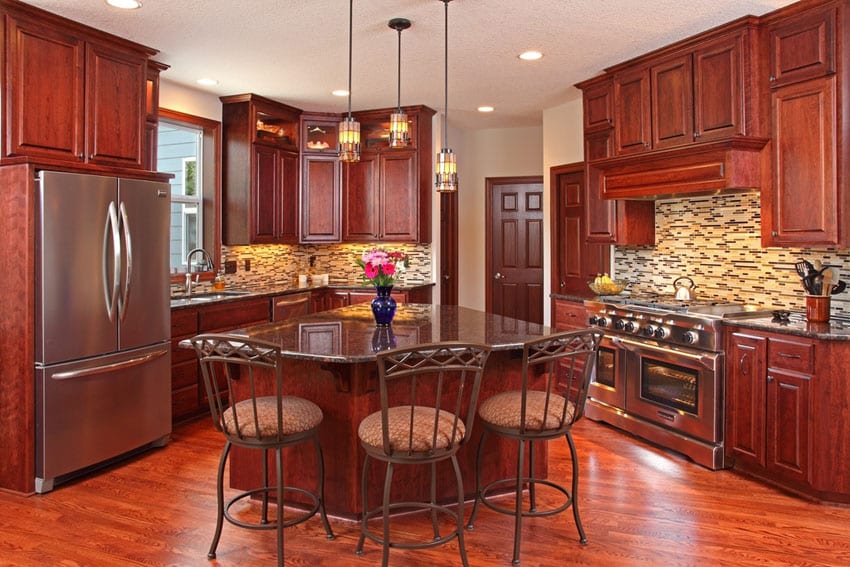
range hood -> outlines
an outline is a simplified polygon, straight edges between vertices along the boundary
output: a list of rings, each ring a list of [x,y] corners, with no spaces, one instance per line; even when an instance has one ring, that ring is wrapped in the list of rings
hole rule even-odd
[[[737,136],[720,140],[600,160],[588,163],[589,183],[602,199],[631,199],[648,200],[738,192],[755,191],[761,189],[764,170],[763,161],[768,158],[764,149],[769,140],[765,138]]]

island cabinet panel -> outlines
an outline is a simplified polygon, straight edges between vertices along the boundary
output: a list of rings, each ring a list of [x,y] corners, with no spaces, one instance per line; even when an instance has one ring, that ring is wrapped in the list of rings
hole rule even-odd
[[[850,360],[850,342],[837,340],[819,340],[746,328],[729,327],[726,342],[726,453],[732,467],[812,498],[850,504],[850,413],[848,409],[850,385],[846,379],[846,367]]]
[[[850,241],[850,227],[847,188],[848,165],[846,134],[849,122],[845,97],[848,66],[836,67],[836,60],[843,60],[841,51],[850,37],[845,21],[848,8],[844,2],[836,2],[805,11],[796,11],[787,16],[781,11],[769,22],[766,33],[770,65],[770,122],[772,142],[772,185],[762,196],[762,246],[829,246],[846,247]]]
[[[223,191],[222,223],[224,244],[233,245],[298,243],[298,180],[299,156],[297,144],[300,110],[253,94],[222,97],[223,151]]]
[[[148,163],[145,154],[145,130],[148,60],[156,51],[22,4],[4,4],[0,10],[5,17],[3,56],[6,67],[2,93],[3,121],[3,157],[26,156],[54,159],[67,162],[141,169]]]

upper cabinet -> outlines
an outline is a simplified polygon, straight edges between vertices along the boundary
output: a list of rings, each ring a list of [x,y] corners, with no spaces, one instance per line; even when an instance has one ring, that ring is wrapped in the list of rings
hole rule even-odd
[[[384,109],[357,113],[356,118],[361,124],[361,158],[359,162],[343,164],[343,203],[342,232],[344,241],[369,242],[430,242],[430,230],[432,187],[431,169],[432,159],[431,120],[435,111],[423,106],[402,108],[408,114],[411,143],[405,148],[389,148],[389,118],[394,109]]]
[[[300,207],[301,222],[300,241],[305,243],[312,242],[341,242],[341,203],[342,197],[340,165],[338,158],[338,129],[340,121],[340,114],[305,113],[301,117],[301,137],[302,141]]]
[[[847,16],[847,5],[842,2],[825,2],[810,10],[779,10],[768,18],[765,33],[769,75],[770,129],[772,141],[772,184],[762,195],[762,246],[829,246],[846,247],[850,244],[848,218],[848,167],[846,133],[850,125],[844,96],[848,64],[838,49],[849,39],[844,21]],[[836,66],[836,61],[843,61],[843,67]]]
[[[7,68],[3,83],[2,102],[4,120],[2,157],[26,156],[102,166],[145,168],[150,162],[146,155],[145,130],[149,67],[158,67],[148,59],[157,51],[121,39],[16,2],[4,2],[0,9],[5,16],[3,50]],[[158,91],[150,91],[151,96],[158,96]]]
[[[298,140],[300,110],[253,94],[222,97],[223,149],[223,244],[238,245],[298,242],[298,197],[299,163]]]

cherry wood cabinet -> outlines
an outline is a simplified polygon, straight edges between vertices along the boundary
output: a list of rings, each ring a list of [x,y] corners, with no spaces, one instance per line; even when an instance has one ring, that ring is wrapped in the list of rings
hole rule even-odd
[[[836,2],[769,21],[766,34],[769,65],[770,123],[772,142],[772,184],[762,195],[762,246],[830,246],[845,247],[850,243],[847,196],[848,165],[845,137],[849,122],[844,97],[847,68],[836,68],[837,51],[848,39],[847,27],[844,23],[848,9],[844,3]]]
[[[336,155],[317,155],[303,154],[302,159],[302,179],[300,208],[301,218],[301,228],[300,241],[305,243],[314,242],[339,242],[341,238],[341,169],[339,160]]]
[[[159,103],[159,93],[160,73],[168,69],[167,65],[152,60],[148,62],[147,69],[145,99],[144,153],[143,151],[144,168],[148,170],[157,170],[158,145]]]
[[[614,76],[614,117],[615,155],[623,155],[644,152],[651,148],[650,90],[649,71],[645,68],[623,70]]]
[[[223,243],[227,245],[239,245],[298,242],[298,181],[299,155],[297,146],[300,110],[253,94],[222,97],[223,149],[223,206],[222,213]]]
[[[5,16],[3,50],[6,69],[3,82],[2,103],[4,119],[2,157],[27,156],[94,165],[138,169],[147,167],[145,130],[149,60],[157,51],[16,2],[4,2],[0,10]],[[151,91],[151,96],[158,96],[158,92]]]
[[[367,288],[353,290],[330,288],[319,290],[313,290],[311,297],[311,312],[318,312],[360,303],[367,303],[376,297],[374,290]],[[393,290],[391,296],[399,303],[432,303],[432,286],[426,285],[403,290]]]
[[[824,340],[744,327],[730,326],[726,328],[726,455],[733,468],[810,497],[830,501],[850,503],[850,417],[847,413],[847,401],[850,397],[850,385],[846,379],[846,368],[850,360],[850,341]],[[808,324],[816,332],[827,332],[830,325]]]
[[[566,331],[583,329],[588,327],[586,308],[582,302],[559,299],[553,299],[553,326],[560,331]]]

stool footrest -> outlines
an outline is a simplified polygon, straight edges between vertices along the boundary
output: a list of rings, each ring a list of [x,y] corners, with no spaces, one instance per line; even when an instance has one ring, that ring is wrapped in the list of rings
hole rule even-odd
[[[236,503],[251,497],[264,494],[273,499],[277,494],[277,487],[262,487],[240,493],[226,501],[224,507],[224,518],[232,524],[243,528],[259,530],[277,529],[276,522],[255,523],[245,522],[230,515],[230,508]],[[291,520],[284,522],[282,527],[289,527],[303,522],[313,517],[319,511],[320,503],[318,496],[312,492],[303,488],[286,486],[282,488],[282,493],[291,492],[295,492],[309,497],[313,501],[313,506]]]
[[[449,517],[457,524],[458,514],[454,511],[445,506],[422,502],[401,502],[399,503],[391,503],[388,507],[390,511],[397,509],[411,509],[436,511]],[[433,547],[443,544],[457,537],[459,529],[455,528],[451,532],[444,536],[439,537],[427,542],[418,543],[396,542],[391,541],[387,544],[390,548],[403,549],[421,549]],[[382,506],[367,512],[360,522],[364,523],[371,519],[382,517]],[[380,545],[384,543],[383,538],[372,533],[367,530],[362,530],[362,535]]]
[[[564,487],[552,481],[545,479],[523,477],[520,481],[523,485],[546,485],[556,490],[565,496],[566,501],[556,508],[551,508],[544,510],[537,510],[525,509],[521,512],[523,517],[541,517],[553,515],[563,512],[572,505],[573,499],[569,491]],[[492,501],[488,500],[488,492],[497,487],[507,485],[516,485],[517,478],[507,478],[494,481],[490,483],[480,490],[478,497],[481,503],[494,511],[512,516],[516,514],[516,509],[500,506]],[[499,492],[498,497],[515,495],[515,490],[511,492]],[[491,499],[497,496],[490,496]],[[536,499],[539,500],[539,494]]]

